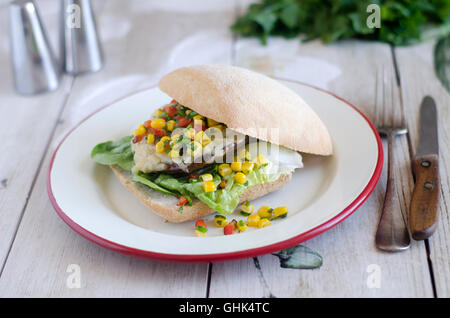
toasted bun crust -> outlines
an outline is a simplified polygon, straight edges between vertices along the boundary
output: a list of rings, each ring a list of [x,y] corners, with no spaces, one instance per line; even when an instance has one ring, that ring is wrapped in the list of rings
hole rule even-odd
[[[328,131],[320,119],[301,97],[294,92],[273,79],[258,73],[238,67],[222,65],[203,65],[180,68],[166,75],[159,82],[159,88],[171,97],[202,115],[226,124],[231,129],[240,133],[302,152],[320,155],[330,155],[332,151],[332,143]],[[278,128],[278,132],[271,129]]]
[[[131,182],[132,175],[131,173],[116,166],[110,166],[114,173],[123,185],[124,185],[133,193],[148,207],[157,214],[168,221],[173,223],[177,223],[194,220],[207,215],[213,214],[215,211],[199,200],[194,199],[192,206],[185,206],[182,213],[177,212],[179,208],[177,205],[178,199],[173,196],[161,193],[137,182]],[[291,174],[283,174],[275,181],[270,183],[266,183],[250,187],[244,194],[240,196],[240,202],[249,201],[253,200],[266,194],[277,190],[289,182],[291,178]]]

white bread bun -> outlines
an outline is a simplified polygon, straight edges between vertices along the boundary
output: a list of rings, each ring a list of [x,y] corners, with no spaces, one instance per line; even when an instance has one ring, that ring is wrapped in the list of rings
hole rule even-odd
[[[219,65],[200,65],[180,68],[164,76],[160,81],[158,85],[160,89],[181,104],[192,109],[204,116],[225,124],[231,129],[243,134],[286,147],[297,151],[320,155],[332,155],[332,142],[326,127],[315,113],[299,95],[271,78],[249,70],[233,66]],[[274,133],[273,128],[279,129]]]
[[[148,207],[154,212],[166,220],[173,223],[177,223],[194,220],[214,213],[215,211],[199,200],[194,199],[192,206],[184,206],[182,213],[179,212],[178,202],[178,198],[171,195],[165,194],[152,189],[140,183],[131,181],[132,177],[131,173],[117,166],[110,166],[114,173],[123,185],[124,185],[133,193]],[[266,194],[277,190],[289,182],[291,178],[291,174],[282,174],[276,181],[257,185],[248,188],[247,191],[240,196],[240,202],[249,201],[253,200]]]

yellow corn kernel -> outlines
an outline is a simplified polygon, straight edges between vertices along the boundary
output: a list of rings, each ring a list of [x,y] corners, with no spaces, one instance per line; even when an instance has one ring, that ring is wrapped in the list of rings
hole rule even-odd
[[[250,161],[251,159],[250,152],[245,149],[242,149],[238,154],[236,158],[236,161],[243,161],[247,160]]]
[[[231,165],[231,169],[236,172],[238,172],[242,170],[242,163],[240,162],[232,162]]]
[[[178,145],[178,143],[174,141],[171,140],[169,144],[171,148],[172,146],[172,148],[177,145]]]
[[[208,173],[209,174],[204,174],[200,176],[201,180],[204,181],[211,181],[213,180],[213,176],[212,175]]]
[[[196,141],[201,143],[203,139],[205,136],[204,132],[203,131],[199,131],[199,132],[195,134],[194,139]]]
[[[245,183],[247,178],[246,177],[244,173],[240,172],[239,172],[235,174],[234,178],[236,182],[240,184],[244,184]]]
[[[203,188],[205,192],[211,192],[215,191],[215,185],[213,181],[205,181],[203,184]]]
[[[283,207],[278,207],[273,210],[273,217],[276,218],[283,218],[287,216],[288,212],[288,208],[285,206],[281,206]]]
[[[156,145],[156,149],[157,153],[163,153],[167,148],[169,144],[170,139],[171,138],[167,136],[163,136],[160,140]]]
[[[217,125],[212,126],[209,128],[219,129],[217,130],[223,131],[225,128],[225,126],[221,124],[219,124]]]
[[[155,119],[151,121],[151,127],[155,129],[161,129],[165,127],[166,123],[164,119]]]
[[[218,227],[223,227],[227,225],[228,224],[228,220],[225,216],[221,215],[215,215],[214,220],[215,225]]]
[[[263,218],[264,219],[260,219],[257,224],[258,229],[259,228],[262,228],[270,225],[271,223],[269,219]]]
[[[160,139],[160,141],[156,143],[156,149],[157,153],[163,153],[165,151],[166,145],[165,146],[164,141],[161,141]]]
[[[186,110],[185,113],[187,115],[193,111],[190,110]]]
[[[170,146],[173,146],[177,144],[178,142],[178,138],[179,140],[180,136],[179,134],[175,134],[171,136]]]
[[[254,209],[254,205],[252,203],[251,205],[249,201],[244,202],[241,206],[241,210],[245,212],[246,213],[251,213],[249,214],[253,213]]]
[[[211,139],[202,131],[200,131],[195,135],[194,140],[202,144],[202,146],[204,146],[208,145],[211,141]]]
[[[242,163],[242,171],[243,173],[248,174],[252,172],[253,171],[254,163],[252,162],[247,161]]]
[[[267,218],[271,219],[272,217],[272,211],[274,210],[267,206],[263,206],[259,208],[257,214],[262,218]]]
[[[208,128],[209,127],[215,126],[219,124],[218,122],[212,119],[208,118],[207,119]]]
[[[223,177],[225,177],[231,174],[232,172],[232,170],[229,164],[220,164],[218,168],[218,173]]]
[[[259,215],[255,214],[254,214],[247,217],[247,222],[248,226],[253,227],[257,227],[260,220],[261,219]]]
[[[184,132],[184,136],[188,137],[186,138],[194,139],[195,135],[195,131],[194,128],[188,128],[190,129],[185,129]]]
[[[243,220],[239,220],[236,224],[237,228],[239,232],[243,232],[247,230],[247,226]]]
[[[207,237],[207,232],[202,232],[198,230],[195,230],[196,235],[200,237]]]
[[[187,153],[191,156],[195,158],[196,157],[200,154],[202,153],[202,145],[199,143],[195,141],[192,141],[187,147]]]
[[[224,137],[222,130],[218,128],[214,127],[210,127],[204,131],[207,136],[211,139],[223,139]]]
[[[180,156],[180,152],[179,149],[173,148],[172,148],[169,153],[170,154],[168,154],[170,158],[175,159],[179,157]]]
[[[149,144],[153,144],[155,142],[155,138],[154,134],[150,133],[147,135],[147,143]]]
[[[204,116],[200,115],[196,115],[192,118],[195,120],[203,120],[204,118]]]
[[[254,162],[257,168],[258,168],[263,165],[267,163],[266,159],[265,159],[264,155],[260,154],[261,155],[256,155],[258,156],[254,159],[253,163]]]
[[[153,114],[153,117],[157,117],[156,118],[161,114],[164,112],[160,109],[156,110]]]
[[[176,158],[180,157],[180,151],[181,151],[183,147],[182,144],[174,142],[171,141],[171,147],[172,147],[169,153],[169,155],[172,159],[176,159]]]
[[[176,122],[173,120],[169,120],[166,124],[168,132],[169,131],[173,131],[175,127]]]
[[[141,124],[142,125],[138,125],[140,126],[133,132],[135,136],[138,135],[142,135],[146,133],[147,131],[147,129]]]

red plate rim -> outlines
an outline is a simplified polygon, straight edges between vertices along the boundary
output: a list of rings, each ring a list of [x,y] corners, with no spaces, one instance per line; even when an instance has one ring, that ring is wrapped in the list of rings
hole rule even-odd
[[[302,82],[280,78],[275,79],[294,83],[313,88],[328,94],[342,101],[351,107],[366,120],[373,132],[377,142],[378,148],[378,154],[377,163],[373,175],[364,189],[349,205],[336,216],[322,224],[308,231],[283,241],[261,247],[234,252],[210,254],[197,254],[191,255],[158,253],[134,248],[119,244],[105,239],[87,230],[75,222],[59,207],[53,194],[51,180],[51,174],[54,160],[59,149],[69,135],[85,121],[98,112],[123,99],[140,92],[153,88],[153,87],[143,89],[120,98],[100,108],[88,116],[80,122],[65,135],[58,145],[53,154],[50,162],[47,174],[47,190],[50,201],[56,212],[65,223],[73,230],[85,238],[103,247],[123,254],[160,261],[191,263],[196,263],[226,261],[253,257],[274,252],[288,248],[310,239],[330,229],[338,224],[348,217],[359,208],[362,203],[368,198],[373,191],[380,177],[382,170],[384,157],[382,143],[378,133],[376,129],[369,119],[354,105],[340,97],[326,90]]]

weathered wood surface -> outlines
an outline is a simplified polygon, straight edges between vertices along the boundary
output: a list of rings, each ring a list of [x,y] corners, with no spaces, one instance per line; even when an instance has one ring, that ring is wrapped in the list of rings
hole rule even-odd
[[[9,53],[8,21],[7,6],[0,7],[0,90],[0,135],[2,139],[2,156],[0,156],[0,231],[1,235],[0,246],[0,268],[2,268],[7,256],[28,201],[29,194],[33,190],[37,172],[41,166],[43,157],[48,149],[48,145],[55,126],[72,84],[71,78],[67,77],[63,78],[57,91],[33,97],[19,96],[14,91],[12,70]],[[50,27],[56,17],[52,11],[48,15]]]
[[[7,179],[5,188],[0,185],[0,228],[2,232],[0,251],[3,268],[0,278],[0,296],[83,297],[95,296],[200,297],[258,297],[262,296],[293,297],[433,297],[433,285],[424,242],[414,242],[408,251],[396,254],[378,252],[374,245],[374,236],[385,189],[385,173],[372,195],[354,215],[331,230],[305,243],[325,257],[323,266],[316,270],[296,270],[280,268],[277,256],[267,255],[253,259],[211,264],[176,264],[162,263],[128,257],[100,248],[77,235],[58,218],[51,206],[45,189],[46,173],[51,154],[61,137],[85,116],[101,106],[135,90],[154,85],[161,75],[182,65],[209,63],[235,64],[280,77],[304,82],[330,90],[354,104],[373,120],[382,107],[398,112],[402,104],[411,135],[397,140],[395,158],[399,204],[403,213],[407,214],[413,181],[410,165],[410,146],[417,142],[417,108],[424,92],[432,93],[440,105],[441,125],[441,180],[444,199],[441,204],[441,224],[429,243],[437,296],[449,297],[449,242],[448,204],[449,165],[446,160],[449,141],[448,115],[449,96],[433,76],[429,58],[432,48],[431,44],[405,49],[396,49],[395,53],[401,78],[403,103],[394,81],[395,73],[391,49],[385,44],[349,41],[327,46],[315,41],[303,45],[297,40],[270,39],[268,47],[261,46],[257,40],[237,38],[230,33],[229,26],[248,1],[193,1],[187,6],[184,1],[149,2],[108,0],[94,2],[106,58],[105,67],[98,73],[64,80],[63,87],[55,93],[24,99],[16,95],[11,87],[11,73],[1,74],[6,78],[0,82],[1,105],[0,136],[8,140],[7,156],[0,159],[0,180]],[[0,64],[4,70],[9,67],[6,31],[0,34]],[[69,288],[71,264],[78,266],[81,274],[81,288]],[[381,94],[380,71],[386,72],[388,80],[385,85],[392,94],[389,99]],[[380,270],[380,288],[370,288],[370,278],[373,270]],[[58,13],[48,7],[49,2],[40,0],[42,15]],[[32,147],[28,158],[30,148],[18,147],[14,139],[25,140]],[[0,23],[5,24],[6,8],[0,5]],[[22,129],[31,122],[35,124],[32,132]],[[6,107],[9,102],[17,107]]]
[[[450,95],[437,79],[433,66],[434,43],[430,42],[417,46],[405,48],[397,48],[395,51],[403,94],[403,101],[405,106],[412,154],[417,150],[419,127],[419,109],[424,96],[429,95],[434,98],[438,108],[440,176],[441,182],[440,216],[437,230],[432,237],[428,239],[430,250],[430,259],[435,282],[437,297],[450,297],[450,216],[449,212],[450,204],[450,130]]]

